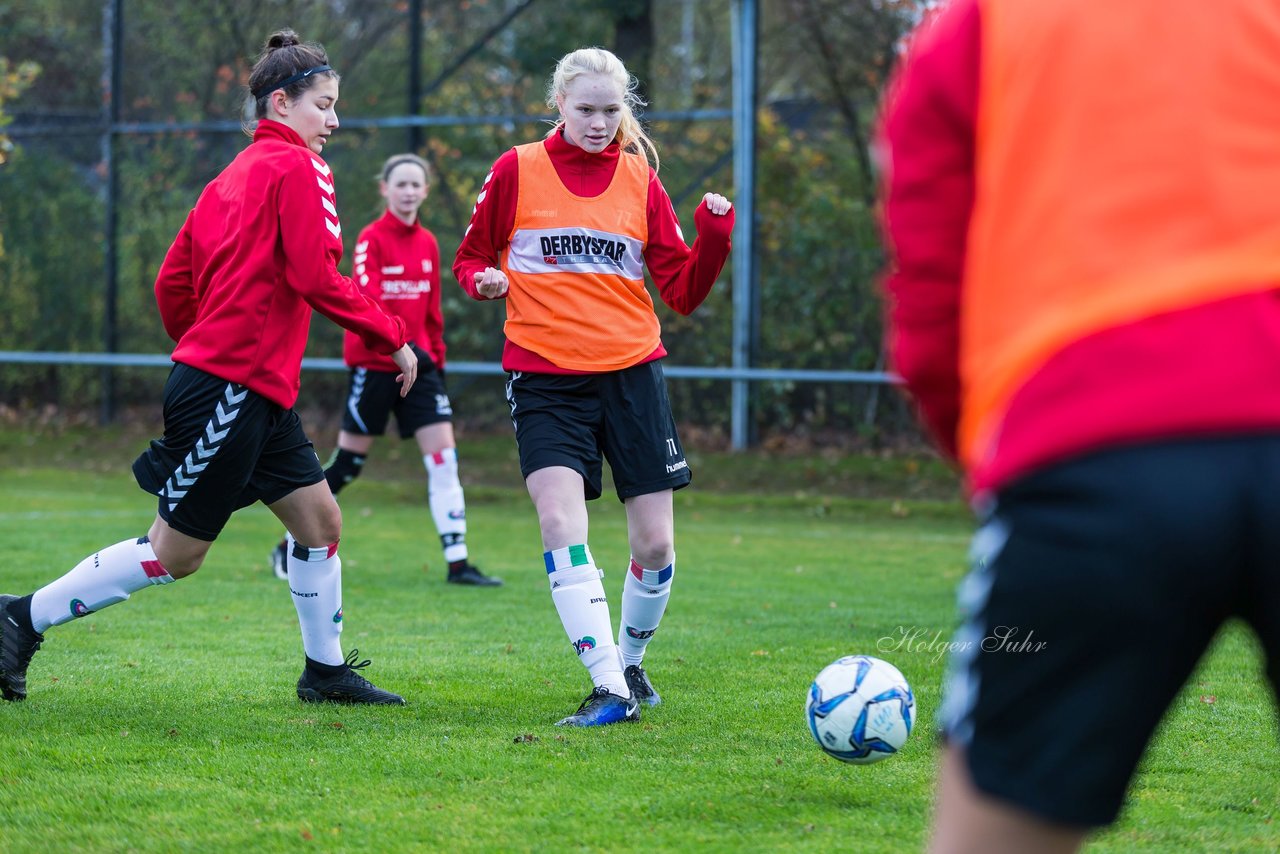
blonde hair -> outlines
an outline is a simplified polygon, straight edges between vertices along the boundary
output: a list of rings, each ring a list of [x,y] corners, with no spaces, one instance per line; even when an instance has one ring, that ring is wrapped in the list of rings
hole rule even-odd
[[[593,47],[578,49],[562,57],[557,63],[548,87],[546,103],[549,108],[560,111],[559,101],[565,96],[567,88],[575,79],[584,75],[601,75],[613,80],[623,92],[622,117],[615,139],[623,150],[643,155],[650,160],[655,171],[659,169],[660,159],[655,145],[645,132],[636,116],[636,111],[646,105],[637,93],[638,81],[612,52],[602,48]],[[554,134],[560,127],[558,122],[546,136]]]

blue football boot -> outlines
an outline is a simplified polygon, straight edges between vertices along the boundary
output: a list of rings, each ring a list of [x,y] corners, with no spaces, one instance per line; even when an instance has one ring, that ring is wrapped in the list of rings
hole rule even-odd
[[[624,697],[611,693],[606,687],[598,686],[581,704],[576,713],[557,722],[556,726],[577,726],[581,727],[600,726],[622,722],[634,722],[639,720],[640,716],[639,704],[634,697]]]

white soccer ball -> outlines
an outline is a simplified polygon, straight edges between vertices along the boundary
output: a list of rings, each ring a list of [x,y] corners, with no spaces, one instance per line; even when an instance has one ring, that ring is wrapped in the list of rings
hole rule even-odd
[[[806,717],[812,736],[826,753],[845,762],[856,764],[870,764],[881,760],[901,750],[915,723],[915,703],[912,690],[901,672],[888,662],[867,655],[852,655],[840,658],[822,670],[810,686],[806,703]]]

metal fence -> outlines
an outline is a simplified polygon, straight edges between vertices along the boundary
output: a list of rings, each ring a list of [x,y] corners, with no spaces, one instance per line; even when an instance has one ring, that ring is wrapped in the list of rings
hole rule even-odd
[[[731,383],[731,444],[737,450],[751,443],[752,384],[761,382],[867,384],[878,387],[898,380],[886,371],[772,369],[755,367],[760,325],[760,299],[756,263],[756,160],[757,101],[756,64],[759,12],[756,0],[724,0],[732,6],[732,109],[656,111],[645,116],[650,121],[732,122],[733,199],[738,212],[732,261],[734,274],[731,364],[727,366],[664,366],[668,376]],[[119,352],[119,149],[122,139],[183,134],[220,135],[240,133],[242,125],[233,121],[131,122],[121,120],[121,78],[125,61],[122,32],[127,0],[104,0],[102,8],[104,68],[101,75],[102,109],[97,121],[17,122],[6,129],[11,137],[26,144],[49,137],[96,139],[106,177],[103,195],[104,239],[104,302],[101,352],[0,351],[0,363],[97,366],[102,369],[102,418],[110,421],[115,410],[114,368],[170,365],[168,355]],[[344,119],[343,127],[359,129],[405,130],[411,149],[420,146],[422,129],[471,125],[532,124],[545,120],[542,115],[421,115],[422,99],[444,82],[537,1],[521,0],[509,3],[507,13],[456,57],[425,87],[421,80],[420,40],[410,37],[406,69],[406,111],[403,115]],[[502,375],[497,362],[461,361],[449,363],[451,375]],[[304,369],[325,371],[346,370],[339,359],[309,358],[303,361]],[[422,0],[409,0],[405,17],[411,37],[417,30]]]

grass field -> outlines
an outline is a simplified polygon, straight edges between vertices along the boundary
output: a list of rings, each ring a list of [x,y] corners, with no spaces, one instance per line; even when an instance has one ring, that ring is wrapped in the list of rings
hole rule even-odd
[[[503,436],[463,442],[472,559],[507,583],[496,591],[446,586],[418,463],[407,446],[381,445],[366,477],[344,494],[345,645],[374,660],[368,675],[409,699],[407,708],[304,707],[293,694],[302,659],[291,598],[264,563],[280,529],[261,506],[237,514],[198,575],[50,632],[30,671],[30,700],[0,706],[0,850],[6,851],[631,851],[911,851],[925,844],[936,758],[933,729],[943,662],[933,647],[884,649],[905,632],[946,640],[954,624],[953,589],[962,574],[970,523],[947,470],[930,460],[872,457],[765,458],[691,453],[696,484],[677,495],[679,569],[669,612],[645,662],[665,701],[635,725],[565,733],[551,723],[574,709],[590,687],[549,602],[534,516],[516,476],[511,440]],[[1275,710],[1259,675],[1260,657],[1250,635],[1231,626],[1187,687],[1150,752],[1119,826],[1091,840],[1089,851],[1259,851],[1280,849]],[[99,547],[145,532],[155,508],[127,474],[140,437],[92,431],[26,433],[0,430],[0,592],[30,592]],[[902,754],[875,766],[851,767],[828,758],[813,744],[801,717],[806,687],[820,667],[851,651],[880,654],[902,668],[918,696],[918,727]],[[591,548],[604,567],[615,620],[627,552],[622,507],[609,498],[591,504]]]

